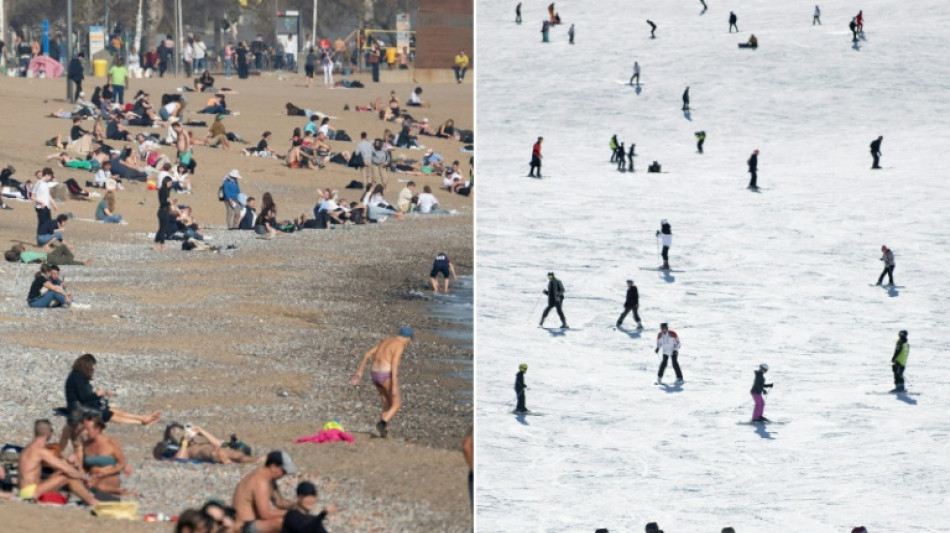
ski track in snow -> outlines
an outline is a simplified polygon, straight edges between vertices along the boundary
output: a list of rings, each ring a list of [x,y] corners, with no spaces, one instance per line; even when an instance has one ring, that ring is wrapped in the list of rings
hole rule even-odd
[[[729,0],[714,4],[700,17],[700,3],[628,1],[556,3],[565,24],[552,30],[550,44],[539,43],[546,4],[524,2],[522,26],[512,24],[515,0],[478,0],[478,118],[479,144],[477,390],[477,523],[479,532],[639,531],[650,520],[670,532],[717,531],[728,524],[740,531],[833,533],[863,524],[871,531],[933,532],[950,530],[950,330],[946,318],[950,303],[950,226],[945,129],[950,110],[950,62],[946,58],[950,13],[943,2],[866,0],[861,6],[822,5],[824,26],[811,27],[812,4]],[[666,320],[684,342],[680,362],[687,381],[677,393],[653,385],[659,358],[652,352],[658,324]],[[549,269],[565,283],[567,323],[583,329],[555,335],[537,328]],[[752,370],[768,361],[775,387],[767,398],[766,415],[786,423],[761,427],[736,425],[750,418]],[[892,389],[889,361],[899,328],[910,330],[909,386],[918,396],[867,394]],[[633,277],[640,290],[644,332],[610,330],[621,310],[626,279]],[[514,374],[519,363],[529,363],[527,405],[545,417],[510,416]],[[673,225],[672,275],[640,270],[660,264],[654,233],[664,217]],[[608,140],[614,132],[623,143],[637,143],[636,173],[618,173],[609,161]],[[898,289],[869,288],[880,272],[880,245],[886,243],[896,253]],[[544,136],[544,180],[526,179],[530,149],[537,136]],[[853,51],[846,24],[862,8],[869,39]],[[745,160],[758,147],[761,195],[748,192]],[[882,171],[871,171],[868,143],[884,134]],[[629,77],[634,59],[641,64],[642,92],[613,83]],[[679,98],[688,84],[695,109],[685,120]],[[736,11],[742,33],[727,34],[728,11]],[[752,32],[760,39],[758,51],[736,49]],[[705,155],[696,153],[694,131],[706,130]],[[663,164],[664,174],[644,173],[653,159]],[[646,18],[658,22],[657,39],[650,41]],[[566,30],[576,23],[577,45],[567,45]]]

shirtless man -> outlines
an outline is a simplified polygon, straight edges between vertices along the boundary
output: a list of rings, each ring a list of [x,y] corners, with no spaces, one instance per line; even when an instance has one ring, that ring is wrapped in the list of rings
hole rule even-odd
[[[457,282],[457,277],[455,273],[454,265],[448,257],[444,253],[440,253],[434,260],[430,274],[430,280],[434,293],[438,293],[438,274],[441,273],[444,279],[444,291],[447,295],[449,291],[450,277]]]
[[[361,379],[369,358],[374,360],[370,368],[372,380],[380,396],[382,405],[382,412],[380,420],[376,423],[376,428],[382,438],[386,438],[388,431],[387,426],[401,406],[398,382],[398,369],[403,352],[414,336],[413,331],[409,326],[403,326],[399,331],[396,337],[387,338],[377,344],[364,355],[357,371],[351,380],[351,385],[357,385]]]
[[[280,533],[285,513],[294,506],[294,501],[283,499],[275,482],[287,474],[295,474],[297,470],[288,454],[280,449],[269,453],[263,466],[259,467],[243,478],[235,490],[232,504],[236,512],[236,526],[241,533]]]
[[[178,459],[189,459],[221,464],[236,463],[240,464],[258,462],[259,460],[236,449],[224,448],[221,441],[207,431],[196,425],[186,425],[183,429],[185,435],[177,452],[174,457]],[[201,441],[196,439],[202,437]]]
[[[52,434],[52,425],[48,420],[42,419],[36,421],[34,425],[35,438],[22,452],[19,459],[19,489],[18,496],[22,499],[34,499],[45,493],[58,490],[65,486],[89,506],[96,506],[99,502],[87,489],[83,483],[84,477],[83,473],[58,456],[51,450],[47,448],[48,442]],[[54,473],[46,479],[41,481],[41,473],[44,466],[54,469]]]

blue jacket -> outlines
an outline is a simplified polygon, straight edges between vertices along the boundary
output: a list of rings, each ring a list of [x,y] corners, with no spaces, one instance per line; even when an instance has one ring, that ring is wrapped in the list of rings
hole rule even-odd
[[[232,200],[237,201],[238,197],[241,192],[237,180],[230,177],[226,177],[223,183],[224,191],[224,195],[226,200]]]

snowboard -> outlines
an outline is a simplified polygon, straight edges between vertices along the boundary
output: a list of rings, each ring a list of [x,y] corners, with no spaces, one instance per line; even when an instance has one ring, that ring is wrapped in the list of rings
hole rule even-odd
[[[902,392],[896,392],[886,391],[888,392],[880,391],[871,391],[866,394],[873,395],[891,395],[895,396],[899,395],[914,396],[919,396],[922,394],[918,392],[910,392],[906,391]]]

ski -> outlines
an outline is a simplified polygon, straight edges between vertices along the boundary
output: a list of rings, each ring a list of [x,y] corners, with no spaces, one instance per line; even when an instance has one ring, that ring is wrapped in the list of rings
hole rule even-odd
[[[511,414],[513,414],[517,416],[544,416],[544,414],[539,412],[530,411],[522,412],[515,411],[511,411]]]
[[[880,287],[886,289],[897,288],[902,289],[907,287],[899,285],[881,284],[869,284],[869,286],[874,287]]]
[[[550,331],[560,331],[579,330],[583,328],[559,327],[553,327],[539,326],[540,329],[542,329]]]
[[[788,422],[783,420],[781,421],[776,421],[772,420],[763,422],[755,422],[750,420],[738,421],[737,425],[757,426],[774,425],[783,425]]]
[[[644,267],[640,267],[640,270],[650,271],[663,272],[682,273],[686,272],[682,270],[667,269],[663,269],[658,267],[652,268]]]

